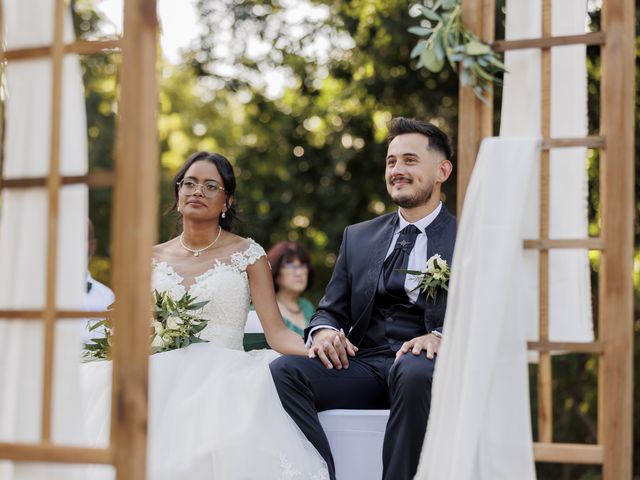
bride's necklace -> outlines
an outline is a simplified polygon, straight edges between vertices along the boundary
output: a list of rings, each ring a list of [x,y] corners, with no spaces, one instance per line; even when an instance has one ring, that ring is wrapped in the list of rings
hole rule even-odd
[[[219,225],[219,230],[217,235],[215,239],[210,244],[203,248],[199,249],[193,249],[184,244],[183,237],[184,232],[180,234],[179,241],[181,246],[186,250],[192,253],[196,257],[200,256],[203,251],[207,250],[213,246],[218,240],[221,234],[222,229]]]

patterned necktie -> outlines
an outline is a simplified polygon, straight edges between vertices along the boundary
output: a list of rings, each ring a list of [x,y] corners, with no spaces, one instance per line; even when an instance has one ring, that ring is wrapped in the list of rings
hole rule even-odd
[[[407,269],[410,253],[414,246],[416,238],[421,231],[413,225],[408,225],[401,230],[394,249],[384,263],[383,276],[385,287],[388,292],[398,296],[406,296],[406,292],[404,286],[406,277],[406,273],[402,271]]]

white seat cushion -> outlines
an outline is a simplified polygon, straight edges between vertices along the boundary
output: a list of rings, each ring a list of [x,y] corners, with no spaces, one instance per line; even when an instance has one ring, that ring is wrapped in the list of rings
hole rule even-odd
[[[337,409],[319,412],[320,422],[328,438],[335,464],[337,480],[376,480],[382,478],[382,448],[386,426],[389,415],[389,410],[364,410]]]

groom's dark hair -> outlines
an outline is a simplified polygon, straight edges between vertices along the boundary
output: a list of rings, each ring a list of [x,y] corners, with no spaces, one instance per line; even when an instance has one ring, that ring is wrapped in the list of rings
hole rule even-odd
[[[395,138],[400,135],[414,133],[421,134],[429,139],[429,144],[428,148],[435,150],[443,154],[449,161],[453,155],[453,151],[448,136],[438,127],[430,123],[410,118],[400,117],[396,117],[389,121],[387,126],[389,133],[387,139],[388,144]]]

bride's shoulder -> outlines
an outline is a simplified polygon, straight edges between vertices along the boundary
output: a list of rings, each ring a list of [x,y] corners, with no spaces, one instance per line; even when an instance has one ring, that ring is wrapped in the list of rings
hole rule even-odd
[[[157,259],[161,258],[165,258],[170,255],[174,253],[176,249],[176,244],[177,242],[176,237],[169,240],[163,243],[152,246],[152,258]]]
[[[253,264],[262,257],[267,255],[266,254],[265,250],[255,241],[251,238],[247,238],[234,235],[232,250],[233,250],[232,259],[233,263],[245,268],[249,265]]]

